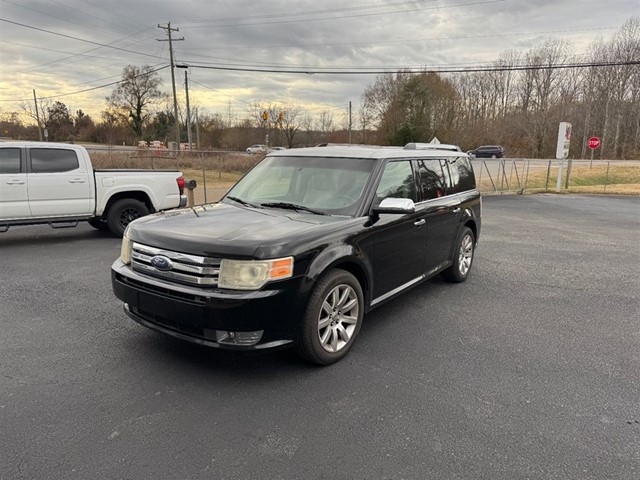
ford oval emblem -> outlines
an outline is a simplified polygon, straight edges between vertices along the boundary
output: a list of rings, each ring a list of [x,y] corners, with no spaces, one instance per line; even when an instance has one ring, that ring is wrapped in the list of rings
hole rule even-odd
[[[168,271],[172,270],[173,266],[171,260],[165,256],[159,255],[155,255],[157,256],[152,257],[150,262],[152,266],[156,269],[160,271]]]

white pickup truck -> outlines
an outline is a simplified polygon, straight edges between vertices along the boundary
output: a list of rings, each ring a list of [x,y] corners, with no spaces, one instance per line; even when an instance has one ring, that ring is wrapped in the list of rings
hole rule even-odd
[[[80,145],[54,143],[9,141],[0,143],[0,232],[6,232],[10,226],[32,224],[48,224],[53,228],[75,226],[80,221],[87,221],[94,227],[101,230],[109,230],[120,237],[127,226],[132,220],[150,213],[185,206],[184,179],[180,171],[152,170],[94,170],[87,150]]]

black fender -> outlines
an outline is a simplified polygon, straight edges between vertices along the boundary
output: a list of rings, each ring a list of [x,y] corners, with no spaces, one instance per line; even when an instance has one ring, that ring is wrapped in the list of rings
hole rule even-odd
[[[370,299],[371,283],[373,268],[367,256],[354,245],[343,244],[332,245],[318,253],[310,262],[306,272],[305,277],[300,286],[300,294],[305,297],[310,295],[318,279],[326,272],[335,268],[340,268],[350,272],[357,278],[362,287],[366,305],[370,305]]]

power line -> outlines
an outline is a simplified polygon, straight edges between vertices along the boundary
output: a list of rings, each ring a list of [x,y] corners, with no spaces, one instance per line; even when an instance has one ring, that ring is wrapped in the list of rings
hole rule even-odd
[[[237,21],[259,19],[277,18],[323,14],[332,13],[341,13],[347,11],[365,10],[379,8],[389,8],[402,5],[411,4],[415,4],[415,0],[406,0],[402,1],[381,4],[373,4],[327,9],[296,12],[286,12],[238,17],[222,17],[214,19],[195,20],[182,22],[183,24],[196,23],[217,23],[231,21]],[[428,0],[434,2],[438,0]]]
[[[115,16],[121,18],[130,23],[130,25],[134,25],[137,26],[135,22],[131,22],[131,18],[124,15],[115,10],[110,9],[103,5],[98,4],[92,2],[88,0],[81,0],[82,2],[90,5],[96,8],[104,11],[110,13]]]
[[[182,27],[192,29],[230,27],[249,26],[264,25],[285,24],[331,20],[341,20],[355,18],[369,17],[383,15],[388,15],[413,12],[418,11],[435,10],[482,5],[493,4],[506,2],[512,0],[484,0],[469,3],[450,5],[445,5],[430,7],[406,9],[407,10],[398,10],[387,12],[347,15],[314,18],[294,20],[281,20],[260,22],[248,23],[234,23],[206,26]]]
[[[291,44],[269,45],[254,45],[196,48],[191,48],[190,52],[201,50],[205,50],[209,51],[214,50],[250,49],[293,48],[320,47],[353,46],[367,46],[393,44],[398,44],[415,43],[431,41],[462,40],[472,39],[497,38],[517,36],[538,35],[557,33],[565,33],[588,32],[607,30],[614,30],[619,27],[600,27],[598,28],[569,29],[542,31],[505,33],[497,34],[477,35],[473,35],[449,37],[441,37],[419,38],[379,41],[334,43],[300,44],[302,43]],[[207,56],[191,54],[208,58]]]
[[[63,21],[69,23],[80,26],[80,27],[87,28],[87,25],[74,21],[66,17],[56,15],[50,12],[44,12],[29,6],[16,3],[9,0],[3,0],[4,3],[28,10],[47,17],[50,18],[55,18]],[[59,6],[77,11],[77,10],[67,6],[54,1],[55,0],[49,0],[53,3]],[[107,33],[103,30],[99,30],[105,33]],[[119,27],[121,25],[116,25]]]
[[[75,95],[99,89],[111,86],[116,85],[123,82],[125,80],[121,80],[113,82],[81,90],[67,93],[63,94],[52,95],[43,97],[39,97],[40,100],[45,100]],[[169,68],[169,65],[165,65],[158,68],[145,72],[131,78],[137,78],[141,76],[160,71],[164,69]],[[31,101],[31,99],[15,99],[11,100],[7,99],[0,99],[0,102],[22,102]]]
[[[69,56],[57,60],[53,60],[45,63],[29,67],[28,69],[16,71],[15,73],[34,73],[38,70],[42,70],[45,67],[56,64],[61,64],[76,57],[85,57],[112,60],[114,58],[89,55],[88,54],[102,48],[101,46],[92,48],[83,52],[77,53],[68,52],[44,48],[45,47],[16,43],[18,42],[6,42],[30,48],[64,54]],[[147,29],[144,30],[120,39],[114,41],[109,45],[139,34],[145,31]],[[161,56],[156,57],[161,59]],[[152,38],[151,36],[146,38]]]
[[[104,44],[60,33],[28,25],[2,18],[0,18],[0,21],[31,29],[58,36],[91,44],[96,45],[103,47],[134,54],[141,55],[158,59],[158,57],[154,55],[113,46],[108,44]]]
[[[58,50],[44,47],[40,45],[33,45],[16,42],[8,40],[3,40],[3,44],[8,44],[44,51],[74,56],[80,56],[90,58],[102,59],[107,60],[113,60],[113,57],[108,57],[95,55],[91,55],[87,53],[75,53],[68,51]],[[34,68],[38,68],[39,66],[27,69],[30,73]],[[47,65],[49,63],[41,65],[40,66]],[[90,51],[96,50],[95,48]]]
[[[547,70],[577,68],[594,68],[631,65],[640,65],[640,60],[633,61],[611,62],[573,63],[550,65],[525,65],[503,66],[480,66],[449,68],[445,67],[435,69],[426,67],[419,69],[404,69],[400,67],[383,70],[322,70],[320,66],[313,69],[298,70],[300,69],[268,69],[245,67],[208,66],[204,65],[177,65],[183,68],[197,68],[217,70],[234,71],[269,73],[302,74],[312,75],[316,74],[335,75],[365,75],[390,73],[392,71],[400,71],[407,74],[442,73],[463,73],[486,72],[513,71],[540,70]]]

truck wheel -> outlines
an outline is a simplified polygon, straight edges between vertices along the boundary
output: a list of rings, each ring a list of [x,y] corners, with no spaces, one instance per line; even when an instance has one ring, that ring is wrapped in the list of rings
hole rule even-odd
[[[110,208],[107,215],[107,222],[109,230],[115,235],[121,237],[129,223],[138,218],[148,215],[149,211],[146,205],[139,200],[128,198],[117,200]]]
[[[326,365],[336,362],[341,359],[347,354],[354,342],[360,330],[364,313],[364,303],[362,289],[358,281],[351,273],[338,269],[330,271],[319,280],[311,294],[303,320],[301,333],[296,342],[296,349],[299,355],[315,364]]]
[[[101,218],[93,218],[88,221],[90,225],[98,230],[102,231],[106,231],[109,230],[109,227],[106,220],[104,218],[100,217]]]
[[[468,277],[472,266],[475,250],[475,241],[473,233],[469,227],[463,227],[458,236],[458,239],[455,245],[453,263],[452,265],[441,273],[442,277],[449,282],[458,283],[464,282]]]

